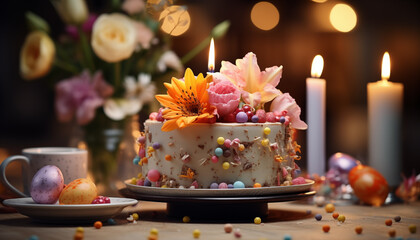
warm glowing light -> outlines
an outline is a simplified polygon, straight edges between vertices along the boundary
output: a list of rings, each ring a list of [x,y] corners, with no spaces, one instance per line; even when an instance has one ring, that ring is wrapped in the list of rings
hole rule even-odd
[[[323,59],[321,55],[316,55],[313,60],[311,70],[311,76],[314,78],[319,78],[321,76],[323,69],[324,63]]]
[[[278,23],[279,21],[280,15],[277,9],[273,4],[268,2],[263,1],[254,5],[251,11],[251,20],[254,25],[258,28],[264,30],[270,30],[274,28]]]
[[[324,3],[328,0],[312,0],[313,2],[320,3]]]
[[[357,17],[356,13],[351,6],[345,4],[339,3],[341,4],[337,4],[331,9],[330,16],[330,21],[334,28],[339,31],[342,32],[348,32],[352,30],[356,25],[357,21]]]
[[[212,38],[211,40],[209,52],[208,64],[208,68],[209,72],[214,72],[215,68],[215,52],[214,43],[214,39]]]
[[[190,16],[188,12],[185,7],[174,5],[167,8],[160,14],[159,21],[163,20],[161,28],[163,31],[173,36],[178,36],[186,32],[188,29],[190,25]]]
[[[390,56],[388,52],[385,52],[383,57],[382,64],[382,69],[381,74],[382,80],[387,81],[390,77]]]

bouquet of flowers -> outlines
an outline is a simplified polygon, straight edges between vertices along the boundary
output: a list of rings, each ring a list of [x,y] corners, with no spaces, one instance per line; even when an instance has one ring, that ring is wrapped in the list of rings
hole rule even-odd
[[[185,20],[175,19],[187,7],[174,5],[172,0],[118,0],[110,1],[110,11],[105,13],[90,12],[84,0],[51,0],[58,14],[66,25],[65,30],[54,41],[50,36],[50,26],[45,20],[31,12],[26,14],[30,31],[21,49],[20,64],[21,76],[27,80],[49,77],[54,80],[55,98],[55,108],[58,120],[62,122],[74,122],[83,129],[84,140],[93,158],[90,168],[96,181],[108,182],[107,178],[116,169],[117,163],[115,159],[124,131],[124,127],[134,122],[131,116],[136,116],[145,105],[153,100],[156,90],[153,80],[163,76],[171,71],[171,76],[183,72],[183,63],[169,47],[170,35],[159,30],[160,22],[169,21],[174,22],[175,27],[190,24]],[[216,28],[210,35],[216,37],[223,36],[230,24],[226,23]],[[187,55],[187,60],[204,48],[205,44],[200,44]],[[130,138],[135,139],[131,131]],[[126,155],[127,160],[133,158]]]

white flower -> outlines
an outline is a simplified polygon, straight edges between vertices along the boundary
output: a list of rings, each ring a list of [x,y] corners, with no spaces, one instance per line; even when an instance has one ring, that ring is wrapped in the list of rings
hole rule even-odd
[[[182,72],[183,70],[183,66],[180,60],[176,54],[172,51],[166,51],[160,58],[158,62],[157,63],[157,67],[160,72],[165,72],[167,69],[167,67],[171,68],[179,72]]]
[[[149,74],[139,73],[137,80],[133,76],[129,76],[125,77],[124,82],[125,94],[124,98],[112,98],[107,100],[104,105],[104,111],[106,115],[110,118],[114,120],[121,120],[127,116],[133,115],[139,112],[142,108],[144,104],[149,102],[153,100],[155,95],[156,89],[155,85],[151,81],[151,75]]]
[[[86,21],[86,20],[88,16],[88,9],[85,0],[52,0],[52,2],[58,13],[62,19],[65,23],[73,25],[74,24],[78,25],[81,24]]]
[[[119,13],[115,13],[111,14],[102,14],[95,22],[93,26],[91,44],[96,55],[105,61],[112,63],[120,61],[129,58],[133,53],[137,43],[137,31],[132,22],[127,16]]]

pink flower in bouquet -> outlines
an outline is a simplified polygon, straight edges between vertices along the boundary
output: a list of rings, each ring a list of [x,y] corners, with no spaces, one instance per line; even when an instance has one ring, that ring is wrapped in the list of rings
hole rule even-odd
[[[125,0],[123,3],[121,8],[126,12],[131,15],[133,14],[140,13],[145,8],[145,4],[144,0]]]
[[[216,82],[212,82],[207,90],[209,94],[209,103],[217,108],[217,112],[220,116],[224,116],[228,114],[233,112],[238,106],[240,99],[241,94],[239,90],[233,83],[228,80],[223,80]]]
[[[243,59],[236,59],[236,65],[226,61],[222,61],[222,65],[220,73],[224,75],[236,86],[242,91],[242,97],[245,103],[249,104],[253,107],[256,107],[272,100],[282,93],[276,87],[281,79],[283,66],[278,67],[276,66],[264,69],[266,71],[261,71],[258,65],[256,55],[250,51]]]
[[[137,32],[137,41],[141,46],[141,47],[145,49],[149,49],[150,48],[150,44],[154,36],[154,35],[153,31],[144,24],[144,23],[136,21],[132,21],[135,28]]]
[[[291,97],[289,93],[284,93],[275,98],[271,104],[270,110],[271,112],[275,112],[276,111],[280,113],[284,111],[287,111],[287,116],[289,116],[290,121],[293,127],[293,128],[302,130],[307,129],[307,124],[301,120],[300,119],[301,108],[298,106],[294,98]]]
[[[90,122],[95,116],[95,109],[103,105],[104,99],[111,96],[114,91],[113,87],[106,83],[101,72],[96,72],[92,77],[87,70],[84,72],[77,76],[59,82],[56,86],[56,100],[55,105],[57,113],[58,119],[63,122],[71,121],[75,115],[78,124],[84,125]]]

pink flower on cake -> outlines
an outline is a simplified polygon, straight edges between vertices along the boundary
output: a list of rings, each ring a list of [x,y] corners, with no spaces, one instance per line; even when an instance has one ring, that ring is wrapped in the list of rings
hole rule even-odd
[[[245,103],[249,104],[253,107],[258,107],[263,105],[263,104],[272,100],[282,93],[276,87],[280,81],[283,67],[274,66],[261,71],[258,65],[256,55],[250,51],[243,59],[236,59],[236,65],[226,61],[222,61],[222,65],[220,73],[227,77],[230,81],[242,91],[242,98]]]
[[[293,127],[294,128],[303,130],[308,128],[307,124],[301,120],[300,119],[301,108],[298,106],[294,98],[291,97],[289,93],[284,93],[275,98],[271,104],[270,111],[275,112],[275,111],[280,112],[287,111],[287,116],[289,116],[290,121]]]
[[[207,90],[209,95],[209,103],[217,108],[217,112],[220,116],[224,116],[228,114],[233,112],[238,107],[240,100],[241,93],[237,87],[233,83],[228,80],[223,80],[216,82],[212,82]]]
[[[114,91],[113,87],[106,83],[102,76],[102,72],[97,72],[92,76],[85,70],[81,75],[75,76],[71,78],[63,80],[56,85],[56,100],[55,105],[58,119],[63,122],[71,121],[75,114],[78,124],[84,125],[90,122],[95,116],[95,109],[103,105],[104,99],[111,96]]]

